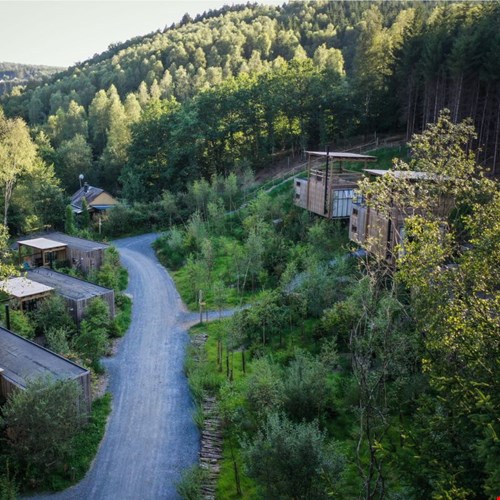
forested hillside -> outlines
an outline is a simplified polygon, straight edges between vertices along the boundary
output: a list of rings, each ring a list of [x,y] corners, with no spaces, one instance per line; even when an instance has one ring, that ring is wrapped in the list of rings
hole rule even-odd
[[[472,115],[478,132],[478,161],[491,167],[497,164],[500,128],[498,48],[500,44],[499,3],[344,2],[292,2],[281,7],[249,5],[209,12],[194,19],[185,16],[182,21],[159,32],[110,47],[107,51],[56,76],[50,83],[15,90],[1,101],[7,116],[19,115],[28,121],[40,144],[44,160],[53,164],[65,190],[70,193],[78,184],[78,173],[84,173],[89,181],[129,200],[156,199],[164,187],[183,187],[190,178],[237,170],[247,166],[255,170],[266,167],[279,151],[296,153],[305,148],[322,147],[349,136],[400,131],[410,136],[435,119],[441,108],[450,107],[454,121]]]
[[[31,65],[0,62],[0,96],[5,93],[10,91],[17,86],[24,86],[33,81],[38,82],[42,81],[55,74],[64,70],[65,68],[54,67],[39,65]]]

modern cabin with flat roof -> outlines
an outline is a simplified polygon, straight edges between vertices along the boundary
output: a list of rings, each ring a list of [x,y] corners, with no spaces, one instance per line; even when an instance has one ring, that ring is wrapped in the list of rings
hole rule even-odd
[[[76,380],[82,389],[82,411],[87,414],[90,412],[91,396],[90,371],[55,353],[6,329],[0,327],[0,399],[5,400],[12,391],[25,389],[29,381],[41,377],[49,377],[56,380]]]
[[[298,177],[294,179],[294,204],[323,217],[334,219],[349,219],[351,212],[351,204],[358,181],[361,177],[361,173],[348,170],[345,165],[353,162],[366,164],[378,160],[373,156],[343,152],[327,152],[307,151],[308,157],[307,179]]]
[[[105,250],[110,246],[107,244],[69,235],[59,232],[51,232],[46,234],[46,237],[60,242],[66,245],[66,255],[70,267],[81,270],[86,273],[91,271],[100,269],[103,263]]]
[[[24,268],[45,267],[50,267],[54,264],[58,264],[80,270],[86,273],[91,271],[100,269],[104,260],[104,252],[110,246],[103,243],[90,240],[69,235],[59,232],[46,232],[48,233],[37,234],[34,238],[18,241],[19,262]]]
[[[115,317],[114,290],[107,288],[52,270],[44,268],[39,268],[27,271],[27,278],[33,281],[53,288],[57,294],[61,295],[65,299],[70,313],[75,320],[79,323],[83,318],[88,303],[93,299],[98,297],[104,299],[108,304],[111,318]]]

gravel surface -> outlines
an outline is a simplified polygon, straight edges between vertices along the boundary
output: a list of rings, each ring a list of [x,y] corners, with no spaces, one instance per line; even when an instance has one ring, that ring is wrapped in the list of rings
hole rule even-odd
[[[174,487],[182,470],[197,462],[199,447],[199,433],[192,419],[193,405],[183,369],[185,349],[188,339],[186,327],[194,321],[195,315],[187,314],[171,278],[157,260],[150,245],[158,236],[150,234],[115,241],[123,264],[128,268],[130,280],[127,292],[133,296],[133,316],[132,323],[115,356],[103,361],[109,373],[109,389],[113,396],[112,411],[104,439],[91,469],[79,484],[61,493],[35,498],[96,500],[100,499],[127,500],[172,499],[179,498]]]

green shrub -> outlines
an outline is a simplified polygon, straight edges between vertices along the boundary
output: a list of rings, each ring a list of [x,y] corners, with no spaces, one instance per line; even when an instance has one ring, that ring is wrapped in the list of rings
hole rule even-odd
[[[186,255],[186,250],[184,246],[185,233],[177,228],[171,228],[155,242],[155,247],[157,250],[159,258],[164,265],[170,269],[175,270],[179,269],[184,264]]]
[[[281,371],[277,365],[267,358],[262,358],[252,362],[252,373],[248,376],[247,397],[250,407],[256,415],[266,414],[272,411],[279,411],[282,407],[284,399],[284,389]]]
[[[322,362],[305,353],[299,352],[285,370],[284,375],[284,409],[291,418],[296,421],[300,421],[304,420],[309,421],[322,417],[326,406],[328,402],[329,390],[327,384],[327,371]]]
[[[295,423],[289,420],[284,416],[276,414],[271,414],[253,441],[244,444],[244,456],[248,473],[251,477],[255,478],[263,490],[266,498],[291,498],[324,499],[331,498],[335,484],[339,479],[344,465],[342,456],[334,448],[327,445],[325,434],[319,430],[317,422],[305,422]]]
[[[14,310],[10,309],[10,329],[19,335],[28,339],[33,339],[35,336],[35,326],[32,321],[30,317],[26,314],[19,310]]]
[[[64,327],[54,327],[48,329],[45,334],[45,338],[47,343],[48,348],[57,353],[63,355],[67,355],[70,351],[68,340],[72,332],[72,331]]]
[[[0,500],[17,500],[19,491],[16,483],[13,477],[11,477],[10,470],[8,462],[5,473],[0,473]]]
[[[200,500],[204,497],[201,492],[201,486],[203,481],[207,474],[205,470],[197,465],[188,469],[183,472],[181,478],[176,485],[177,492],[182,499],[187,500]]]
[[[52,296],[44,300],[40,303],[35,315],[37,328],[41,333],[45,333],[49,329],[58,328],[62,328],[72,333],[75,329],[75,324],[68,312],[66,304],[63,298],[58,295],[52,295]]]
[[[53,380],[49,378],[42,378],[29,381],[25,390],[11,393],[2,411],[3,423],[7,429],[7,439],[9,447],[9,453],[27,474],[33,475],[37,480],[47,472],[55,469],[63,464],[72,440],[82,424],[84,415],[81,414],[79,402],[82,396],[80,384],[71,380]]]

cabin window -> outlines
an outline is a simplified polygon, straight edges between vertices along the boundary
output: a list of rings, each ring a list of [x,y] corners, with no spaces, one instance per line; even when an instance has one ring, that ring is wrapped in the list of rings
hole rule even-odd
[[[295,199],[300,199],[300,193],[295,193]]]
[[[358,210],[357,208],[353,208],[352,213],[353,215],[357,216],[358,214]]]
[[[357,233],[357,226],[352,225],[351,227],[351,231],[354,233]]]
[[[296,182],[296,186],[299,187],[301,187],[301,183],[298,179]]]

